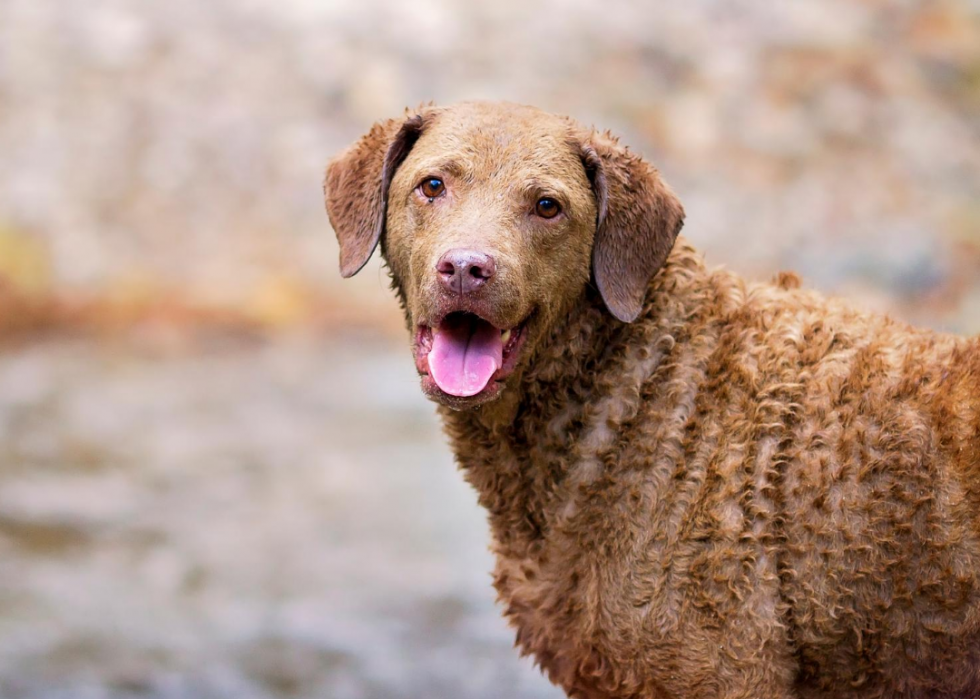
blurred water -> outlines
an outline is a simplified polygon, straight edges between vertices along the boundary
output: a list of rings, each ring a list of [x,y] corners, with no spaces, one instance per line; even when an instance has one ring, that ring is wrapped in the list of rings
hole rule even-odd
[[[353,337],[331,341],[295,337],[272,343],[224,341],[200,350],[164,353],[79,340],[42,342],[0,354],[0,696],[5,698],[204,697],[454,698],[563,696],[512,650],[512,637],[493,604],[485,519],[452,463],[431,407],[419,393],[407,350]]]

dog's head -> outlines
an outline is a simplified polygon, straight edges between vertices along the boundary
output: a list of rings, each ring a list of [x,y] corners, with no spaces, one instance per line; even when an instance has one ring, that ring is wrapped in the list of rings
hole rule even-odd
[[[653,168],[608,135],[586,130],[570,119],[549,115],[534,108],[502,103],[466,103],[447,108],[427,107],[405,117],[381,122],[328,165],[325,187],[327,211],[340,243],[340,269],[345,278],[358,272],[379,242],[415,334],[413,350],[425,393],[454,409],[474,406],[496,398],[542,337],[565,316],[593,278],[611,315],[627,323],[639,315],[649,281],[665,261],[683,222],[683,207]]]

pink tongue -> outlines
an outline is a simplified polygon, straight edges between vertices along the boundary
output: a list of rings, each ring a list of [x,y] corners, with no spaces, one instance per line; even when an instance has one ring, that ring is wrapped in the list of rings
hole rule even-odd
[[[431,375],[441,390],[448,394],[463,397],[478,394],[486,387],[494,373],[502,364],[503,344],[501,340],[501,331],[488,322],[469,315],[447,317],[434,332],[432,347],[428,357],[428,363]]]

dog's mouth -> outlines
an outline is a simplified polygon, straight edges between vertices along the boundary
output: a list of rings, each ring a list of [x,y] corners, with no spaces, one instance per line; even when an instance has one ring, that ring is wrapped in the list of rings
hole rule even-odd
[[[441,393],[457,398],[468,398],[491,392],[494,386],[512,373],[527,335],[528,318],[512,328],[501,328],[471,312],[459,311],[448,314],[433,326],[419,325],[416,338],[416,365],[419,373],[428,378]]]

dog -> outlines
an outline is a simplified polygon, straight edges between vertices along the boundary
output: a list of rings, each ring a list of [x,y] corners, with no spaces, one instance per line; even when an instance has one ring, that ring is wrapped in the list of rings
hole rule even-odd
[[[377,125],[328,165],[324,186],[327,211],[340,245],[340,270],[346,278],[358,272],[379,244],[409,329],[422,391],[435,401],[460,468],[489,514],[496,563],[493,580],[517,642],[569,696],[586,699],[980,697],[980,341],[916,329],[801,289],[796,276],[782,273],[773,283],[749,283],[728,271],[707,269],[697,251],[680,235],[685,209],[654,167],[610,136],[532,107],[474,101],[447,107],[425,106]]]

